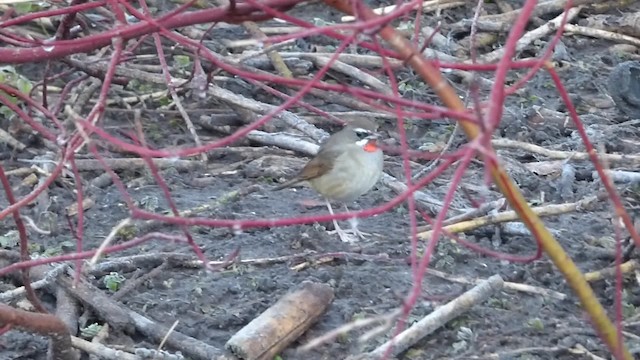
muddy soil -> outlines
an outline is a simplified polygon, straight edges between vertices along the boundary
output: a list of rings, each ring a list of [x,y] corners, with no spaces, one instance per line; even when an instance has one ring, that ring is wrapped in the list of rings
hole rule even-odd
[[[347,244],[325,232],[332,227],[330,223],[236,230],[225,228],[194,227],[189,230],[208,260],[223,260],[239,248],[239,259],[273,258],[295,254],[344,252],[385,256],[369,261],[341,257],[295,269],[301,259],[257,265],[232,265],[218,272],[172,267],[131,290],[120,300],[122,304],[167,327],[178,321],[176,330],[221,349],[232,335],[305,279],[332,285],[336,297],[326,313],[291,348],[280,355],[284,359],[339,359],[373,349],[388,339],[394,328],[363,344],[357,340],[367,329],[350,332],[301,356],[292,349],[353,320],[386,314],[401,306],[414,281],[408,261],[410,225],[405,204],[382,214],[360,220],[360,228],[372,235],[357,244]],[[592,329],[576,298],[547,256],[526,264],[505,261],[474,252],[448,239],[441,240],[432,259],[431,268],[470,279],[487,278],[497,273],[509,281],[541,287],[569,295],[564,301],[541,295],[505,290],[478,305],[412,347],[400,359],[476,359],[499,353],[505,359],[585,359],[587,355],[569,352],[579,344],[600,357],[609,358],[607,350]],[[249,150],[213,155],[204,170],[163,172],[174,200],[181,211],[210,204],[199,216],[215,219],[246,219],[283,218],[326,213],[320,197],[308,188],[269,191],[280,178],[255,161],[263,155]],[[607,94],[607,79],[613,66],[629,59],[610,51],[613,42],[577,36],[566,36],[562,41],[567,56],[556,63],[564,83],[597,144],[613,152],[637,153],[638,127],[617,109]],[[528,83],[524,91],[509,98],[503,120],[496,136],[533,143],[553,150],[584,151],[584,147],[572,129],[560,129],[557,124],[531,124],[530,111],[535,105],[565,113],[566,109],[547,74],[541,72]],[[614,260],[612,212],[606,200],[587,210],[543,219],[582,271],[589,272],[611,266]],[[577,175],[568,192],[560,192],[560,176],[542,176],[515,165],[509,169],[531,203],[546,204],[578,201],[603,189],[591,175],[591,163],[576,161]],[[102,189],[90,188],[87,195],[96,202],[85,214],[85,249],[96,248],[115,225],[130,214],[117,186],[111,185]],[[534,254],[537,248],[533,239],[525,234],[518,235],[494,226],[466,233],[463,238],[491,250],[524,256]],[[409,316],[410,324],[471,287],[429,275],[423,281],[423,295]],[[118,171],[137,205],[159,213],[169,210],[160,189],[144,169]],[[47,346],[46,338],[14,330],[0,337],[0,359],[44,359]],[[65,217],[53,217],[59,229],[52,237],[30,232],[33,253],[74,251]],[[440,121],[432,125],[414,124],[409,127],[412,146],[437,144],[450,135],[452,127]],[[491,185],[480,193],[485,174],[480,162],[471,165],[463,181],[477,200],[490,201],[501,198]],[[185,244],[155,241],[108,256],[109,258],[146,253],[172,252],[193,254]],[[73,188],[67,180],[54,183],[48,192],[52,200],[50,212],[61,211],[74,201]],[[153,146],[165,147],[176,139],[190,141],[184,129],[163,129],[162,118],[148,118],[148,127],[160,132]],[[396,195],[381,184],[351,206],[364,209],[382,205]],[[623,316],[632,317],[640,301],[636,280],[629,277],[624,280]],[[610,279],[591,284],[612,317],[614,313],[614,281]],[[157,344],[141,336],[114,333],[106,343],[156,349]],[[291,174],[303,164],[304,156],[273,148],[263,149],[267,156],[288,157],[290,169],[282,169],[281,178]],[[499,151],[511,165],[539,160],[527,151],[511,149]],[[452,170],[422,190],[439,199],[447,191]],[[103,126],[132,129],[130,120],[108,113]],[[402,179],[401,158],[386,156],[386,171]],[[472,7],[443,11],[447,22],[472,15]],[[626,205],[636,206],[635,188],[617,185],[625,193]],[[0,235],[15,228],[11,218],[0,221]],[[257,185],[257,190],[238,197],[229,196],[233,191]],[[473,207],[463,194],[456,195],[458,209]],[[152,230],[181,235],[175,226],[163,225]],[[54,308],[55,298],[41,290],[44,302]],[[197,129],[206,141],[221,135]],[[384,134],[394,133],[394,123],[383,122]],[[22,164],[4,157],[7,171]],[[82,172],[83,181],[91,181],[99,172]],[[42,220],[32,206],[21,213]],[[90,281],[108,293],[101,276]],[[511,72],[508,83],[516,82],[524,73]],[[2,291],[15,286],[7,277],[1,285]],[[640,347],[638,338],[626,338],[630,347]],[[465,139],[459,134],[452,146],[460,146]],[[528,49],[520,55],[535,55],[540,49]],[[14,188],[23,179],[11,177]],[[624,330],[638,334],[637,325]],[[244,142],[245,146],[261,147],[256,143]],[[129,280],[134,272],[121,272]],[[31,155],[12,153],[18,159]],[[205,186],[193,179],[207,179]],[[425,93],[418,96],[430,99],[432,95]],[[17,249],[15,245],[2,245],[8,249]],[[426,24],[434,21],[427,15]]]

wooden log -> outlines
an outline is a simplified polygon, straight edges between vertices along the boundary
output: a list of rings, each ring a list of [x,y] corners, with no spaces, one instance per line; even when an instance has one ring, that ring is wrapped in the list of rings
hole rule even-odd
[[[326,284],[303,282],[299,288],[289,293],[235,334],[226,344],[226,348],[241,359],[246,360],[271,360],[286,348],[310,327],[325,311],[334,298],[334,290]]]

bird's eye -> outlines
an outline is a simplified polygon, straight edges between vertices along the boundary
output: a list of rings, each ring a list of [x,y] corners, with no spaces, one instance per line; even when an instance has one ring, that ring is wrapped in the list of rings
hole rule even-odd
[[[371,135],[371,132],[368,131],[363,129],[355,129],[356,136],[360,139],[364,139]]]

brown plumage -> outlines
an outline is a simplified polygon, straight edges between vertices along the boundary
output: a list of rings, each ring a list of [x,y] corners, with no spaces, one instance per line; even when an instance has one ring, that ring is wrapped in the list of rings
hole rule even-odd
[[[335,200],[343,202],[351,202],[371,189],[382,175],[383,161],[383,153],[377,146],[377,124],[365,118],[358,118],[350,122],[341,130],[333,134],[321,146],[315,157],[310,160],[294,178],[278,186],[273,190],[278,190],[296,185],[306,181],[312,188],[325,197],[329,210],[333,215],[329,200]],[[334,226],[341,237],[344,241],[346,236],[334,220]],[[355,225],[351,227],[355,235],[362,236]]]

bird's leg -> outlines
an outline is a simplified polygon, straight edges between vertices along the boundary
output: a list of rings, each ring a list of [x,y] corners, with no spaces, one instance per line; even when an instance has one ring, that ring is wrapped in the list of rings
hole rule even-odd
[[[349,222],[351,226],[350,232],[354,235],[363,240],[366,236],[370,236],[372,234],[365,233],[358,230],[358,218],[354,217],[353,218],[349,218]],[[347,213],[350,212],[346,204],[344,204],[344,208]]]
[[[335,219],[333,219],[334,230],[332,231],[328,231],[328,234],[335,234],[337,233],[341,240],[341,241],[346,242],[355,242],[359,239],[357,237],[342,229],[340,227]],[[331,205],[328,199],[325,199],[330,215],[334,215]]]

